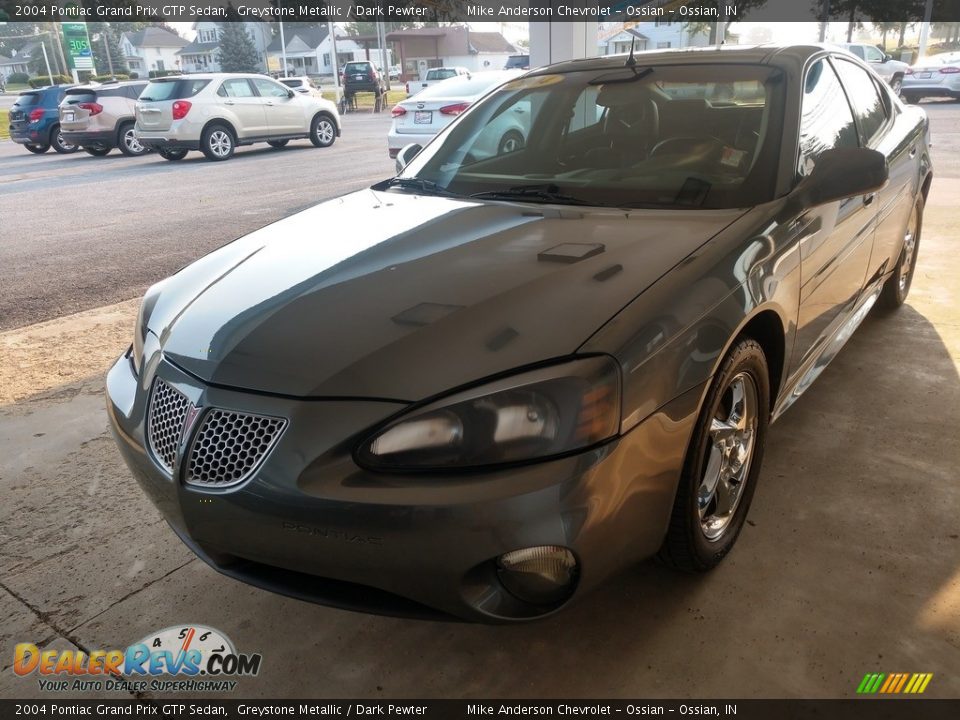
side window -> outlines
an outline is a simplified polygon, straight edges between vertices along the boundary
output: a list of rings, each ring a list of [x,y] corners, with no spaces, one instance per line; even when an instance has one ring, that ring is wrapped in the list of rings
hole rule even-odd
[[[218,95],[225,97],[232,97],[236,98],[249,97],[256,97],[253,89],[247,80],[243,78],[233,78],[225,80],[218,91]]]
[[[864,54],[864,50],[863,46],[856,45],[852,45],[847,48],[850,52],[861,59],[864,59],[865,55]]]
[[[804,83],[801,114],[798,171],[799,176],[808,176],[815,165],[817,158],[826,150],[844,147],[858,147],[858,142],[855,121],[842,87],[833,69],[825,59],[820,59],[809,69]]]
[[[579,97],[576,102],[568,122],[567,133],[571,134],[598,124],[603,117],[605,108],[597,104],[599,93],[599,86],[588,86]]]
[[[288,97],[288,88],[282,86],[269,80],[261,78],[252,78],[252,81],[256,87],[260,95],[264,97]]]
[[[886,123],[888,115],[887,107],[882,100],[871,76],[862,68],[849,62],[838,59],[836,63],[838,73],[848,94],[860,125],[862,136],[863,145],[868,145],[878,132]]]
[[[879,49],[869,46],[864,47],[864,58],[867,62],[882,63],[884,62],[884,56]]]

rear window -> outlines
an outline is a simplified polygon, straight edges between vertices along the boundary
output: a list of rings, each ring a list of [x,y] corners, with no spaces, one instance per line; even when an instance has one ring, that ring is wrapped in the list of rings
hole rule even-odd
[[[434,80],[441,80],[450,78],[456,76],[457,72],[452,69],[429,70],[427,78]]]
[[[371,64],[368,62],[348,62],[345,67],[345,72],[368,72],[371,68]]]
[[[28,93],[24,94],[21,94],[15,103],[15,106],[22,107],[27,107],[37,105],[40,100],[40,95],[36,93]]]
[[[464,76],[459,76],[455,79],[447,79],[441,83],[429,86],[416,95],[417,99],[425,99],[433,97],[472,97],[483,93],[498,84],[505,82],[516,75],[516,73],[479,73],[470,77]]]
[[[195,96],[211,81],[207,79],[182,79],[161,79],[150,82],[139,96],[140,101],[158,101],[184,99]]]
[[[293,88],[298,88],[303,84],[301,80],[297,79],[284,79],[279,81],[288,87]]]
[[[74,90],[67,90],[64,101],[70,104],[75,104],[89,102],[95,102],[97,99],[97,95],[92,89],[78,89]]]

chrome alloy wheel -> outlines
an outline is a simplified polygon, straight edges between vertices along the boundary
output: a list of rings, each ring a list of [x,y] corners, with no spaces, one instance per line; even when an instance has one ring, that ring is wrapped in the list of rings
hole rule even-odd
[[[326,145],[332,142],[334,138],[335,132],[332,122],[327,119],[321,119],[317,122],[316,129],[316,137],[322,144]]]
[[[905,293],[910,283],[913,269],[914,257],[916,248],[917,230],[917,211],[915,206],[912,212],[904,235],[902,260],[900,264],[900,270],[898,282],[901,293]]]
[[[230,154],[232,147],[232,139],[227,131],[218,129],[211,133],[208,142],[210,151],[215,155],[222,158]]]
[[[58,132],[56,140],[60,147],[65,150],[70,151],[78,149],[78,146],[64,140],[62,132]]]
[[[744,490],[754,452],[758,421],[758,391],[753,377],[748,372],[741,372],[732,378],[723,394],[722,400],[710,425],[706,464],[697,492],[698,511],[701,529],[706,539],[712,542],[721,538],[733,518]]]
[[[135,154],[139,154],[145,151],[145,147],[141,145],[136,137],[133,126],[125,131],[123,138],[124,144],[131,153]]]

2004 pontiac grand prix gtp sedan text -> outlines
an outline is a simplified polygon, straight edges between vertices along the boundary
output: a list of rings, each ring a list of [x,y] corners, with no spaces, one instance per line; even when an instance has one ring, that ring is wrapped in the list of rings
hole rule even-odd
[[[224,246],[149,289],[142,303],[132,347],[108,373],[108,410],[119,446],[135,477],[181,539],[219,572],[280,593],[336,606],[407,615],[445,614],[480,621],[522,621],[553,613],[617,570],[653,555],[683,570],[709,570],[736,542],[757,486],[768,427],[815,379],[874,305],[891,311],[904,303],[914,272],[924,203],[932,178],[925,113],[902,104],[867,66],[842,50],[807,46],[666,52],[574,61],[537,70],[490,91],[425,147],[404,147],[398,177],[313,207]],[[504,146],[484,134],[500,131],[499,116],[518,112],[526,142]]]

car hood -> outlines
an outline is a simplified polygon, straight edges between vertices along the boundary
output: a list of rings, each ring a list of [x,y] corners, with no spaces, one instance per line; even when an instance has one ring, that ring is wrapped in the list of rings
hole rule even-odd
[[[621,308],[706,241],[743,214],[742,210],[643,211],[593,210],[472,201],[365,190],[319,204],[226,245],[164,281],[149,300],[149,325],[168,359],[208,383],[299,397],[361,397],[415,401],[490,375],[572,353]]]

